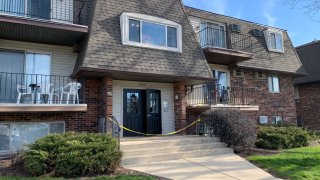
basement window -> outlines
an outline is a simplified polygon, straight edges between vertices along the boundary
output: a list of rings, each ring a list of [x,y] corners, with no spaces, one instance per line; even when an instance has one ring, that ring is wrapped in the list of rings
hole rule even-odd
[[[24,150],[25,146],[34,142],[38,139],[50,134],[63,133],[65,132],[65,123],[63,122],[12,122],[14,123],[6,122],[2,122],[4,123],[0,123],[0,154],[5,153],[3,154],[13,151]]]
[[[283,119],[282,116],[271,116],[271,118],[272,124],[277,125],[281,125],[283,123]]]
[[[125,45],[137,46],[141,47],[157,49],[178,52],[182,52],[182,29],[180,25],[172,21],[156,17],[141,14],[131,13],[123,13],[120,18],[121,25],[121,29],[122,43]]]

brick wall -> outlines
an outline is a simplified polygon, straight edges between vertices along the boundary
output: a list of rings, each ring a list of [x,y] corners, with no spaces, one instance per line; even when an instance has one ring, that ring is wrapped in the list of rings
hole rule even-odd
[[[186,89],[185,82],[178,82],[174,84],[174,92],[175,98],[174,103],[175,121],[175,126],[176,130],[178,130],[186,126],[187,122],[186,109],[187,104],[186,99]],[[182,132],[182,134],[185,134],[187,132]],[[176,97],[177,95],[177,99]]]
[[[256,115],[255,120],[257,123],[259,116],[269,116],[269,121],[271,124],[271,116],[282,116],[285,123],[289,123],[296,124],[296,107],[294,99],[294,90],[293,77],[292,75],[276,74],[274,75],[278,75],[280,83],[280,93],[270,93],[268,86],[268,81],[267,77],[263,79],[256,78],[255,71],[245,70],[244,73],[244,77],[238,78],[231,75],[231,86],[234,84],[238,84],[242,81],[245,87],[256,87],[257,90],[256,95],[257,104],[259,105],[259,111]],[[254,118],[254,114],[250,113],[249,116]]]
[[[98,119],[103,112],[101,110],[102,102],[101,104],[102,95],[101,91],[102,87],[102,80],[85,80],[85,100],[88,106],[87,112],[64,112],[58,113],[60,112],[48,113],[0,113],[0,123],[5,121],[10,122],[34,122],[43,121],[41,122],[48,121],[65,121],[66,125],[66,131],[93,132],[98,132]]]
[[[244,87],[255,87],[257,91],[256,94],[256,104],[259,105],[259,111],[245,111],[245,114],[254,122],[258,124],[259,116],[268,116],[269,123],[272,123],[271,116],[282,116],[285,123],[296,124],[296,107],[294,99],[294,93],[293,76],[289,75],[284,75],[278,74],[280,82],[280,93],[270,93],[268,86],[268,81],[267,77],[263,79],[257,79],[255,73],[257,71],[248,70],[244,70],[244,77],[234,77],[232,72],[231,75],[231,87],[237,84],[237,85],[243,83]],[[187,114],[187,124],[189,124],[196,120],[200,115],[203,112],[208,109],[188,109]],[[186,133],[194,134],[195,130],[194,128],[190,128]],[[320,106],[317,110],[320,111]],[[320,90],[320,84],[319,87]]]
[[[320,130],[320,84],[319,82],[317,83],[313,83],[303,84],[299,85],[299,100],[295,101],[297,102],[297,115],[301,117],[303,125],[316,130]]]

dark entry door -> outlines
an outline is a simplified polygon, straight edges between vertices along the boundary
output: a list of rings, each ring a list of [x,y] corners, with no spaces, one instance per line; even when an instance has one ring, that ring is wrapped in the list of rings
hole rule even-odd
[[[145,107],[144,100],[144,96],[145,96],[142,90],[124,89],[123,100],[124,100],[123,107],[123,121],[124,126],[135,131],[140,132],[145,132],[145,116],[144,105]],[[139,134],[131,133],[133,132],[124,131],[122,135],[126,137],[131,136],[139,136]]]
[[[146,122],[147,132],[151,134],[160,134],[162,133],[161,120],[161,91],[159,90],[147,90],[146,93]]]

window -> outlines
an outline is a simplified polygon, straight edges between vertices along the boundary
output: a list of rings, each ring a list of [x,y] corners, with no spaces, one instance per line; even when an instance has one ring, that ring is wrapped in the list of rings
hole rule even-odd
[[[271,30],[266,30],[268,31],[264,31],[266,43],[269,50],[270,51],[280,52],[284,52],[283,39],[283,35],[281,31]]]
[[[13,151],[19,150],[23,149],[25,145],[32,143],[38,139],[45,136],[49,134],[60,133],[64,133],[65,129],[65,125],[64,122],[24,122],[18,123],[0,123],[0,152]]]
[[[265,77],[265,73],[261,72],[256,72],[256,78],[259,79],[265,79],[266,75]]]
[[[298,100],[299,98],[300,100],[300,96],[299,87],[300,86],[296,85],[294,87],[294,99]]]
[[[128,45],[144,47],[171,51],[182,52],[182,34],[181,25],[171,21],[164,19],[150,16],[146,15],[131,13],[123,13],[121,16],[121,30],[122,40],[123,44]]]
[[[277,125],[281,125],[283,120],[282,116],[272,116],[271,118],[272,124]]]
[[[271,75],[273,76],[269,76],[268,78],[269,92],[275,93],[279,93],[280,91],[279,78],[275,75]]]
[[[244,77],[244,71],[240,69],[235,69],[234,72],[234,77]]]
[[[46,84],[50,83],[51,65],[51,59],[50,55],[46,54],[31,53],[27,52],[26,55],[25,72],[27,75],[25,76],[26,80],[26,84],[36,84],[41,83]]]

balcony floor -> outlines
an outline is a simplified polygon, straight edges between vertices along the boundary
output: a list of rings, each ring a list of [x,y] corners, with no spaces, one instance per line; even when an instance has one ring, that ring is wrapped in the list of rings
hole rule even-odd
[[[218,48],[212,47],[208,47],[203,49],[208,63],[218,64],[225,65],[233,64],[244,61],[249,60],[253,58],[253,54],[251,53],[241,51],[237,51],[228,49]]]
[[[21,112],[82,112],[87,111],[87,104],[24,104],[4,103],[0,103],[0,112],[16,112],[14,113]]]

